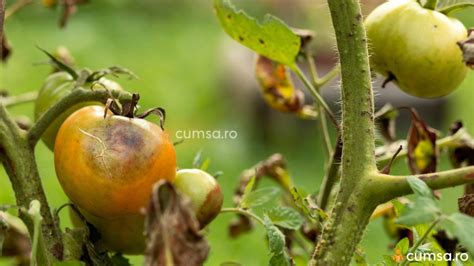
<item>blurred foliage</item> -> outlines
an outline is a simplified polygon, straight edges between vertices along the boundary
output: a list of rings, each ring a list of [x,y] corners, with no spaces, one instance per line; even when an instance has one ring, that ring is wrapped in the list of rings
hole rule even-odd
[[[226,197],[224,206],[231,206],[233,189],[237,185],[240,172],[274,152],[281,152],[288,160],[289,168],[297,184],[309,191],[317,189],[323,175],[324,163],[320,135],[314,122],[297,120],[290,115],[277,113],[268,109],[261,99],[252,75],[245,76],[245,70],[253,67],[252,56],[244,49],[233,44],[219,26],[213,14],[211,0],[167,0],[153,1],[103,0],[80,6],[77,14],[73,16],[66,29],[58,29],[57,23],[58,12],[46,9],[37,1],[9,19],[6,24],[6,33],[13,47],[13,53],[8,63],[0,67],[0,87],[14,94],[39,89],[51,67],[37,64],[47,60],[35,46],[52,50],[61,45],[68,47],[74,56],[78,65],[94,69],[115,65],[127,67],[140,76],[139,80],[119,80],[128,90],[140,92],[142,108],[162,106],[167,110],[166,130],[173,136],[175,131],[192,129],[205,130],[237,130],[238,139],[216,140],[194,139],[185,141],[177,147],[179,167],[191,167],[192,159],[198,150],[203,149],[203,156],[211,159],[210,172],[221,170],[225,173],[219,179]],[[207,265],[217,265],[223,262],[236,261],[246,265],[266,265],[269,256],[265,241],[265,232],[260,228],[231,241],[226,230],[232,214],[222,214],[208,228],[211,250]],[[283,19],[293,26],[314,29],[317,33],[317,50],[332,51],[334,47],[327,8],[322,2],[299,1],[293,6],[290,1],[262,1],[258,6],[252,1],[247,0],[239,5],[260,15],[267,11]],[[474,73],[471,72],[461,89],[448,98],[447,118],[440,129],[445,132],[453,119],[463,119],[468,129],[474,132],[474,121],[472,101],[474,97]],[[52,207],[56,208],[68,202],[54,174],[53,154],[41,143],[37,149],[37,160],[45,189]],[[363,242],[369,262],[379,262],[387,251],[389,241],[383,232],[382,221],[378,220],[370,225]],[[0,204],[15,202],[7,175],[2,171],[0,175]],[[461,188],[443,191],[442,207],[449,212],[455,210]],[[32,116],[32,104],[10,108],[14,114]],[[457,13],[468,26],[474,26],[473,9]],[[407,173],[407,166],[399,163],[391,172],[396,174]],[[63,227],[71,226],[67,212],[61,213]],[[141,265],[142,257],[131,257],[133,265]],[[440,169],[448,169],[447,161],[443,159]],[[428,123],[439,122],[439,118],[433,117]],[[0,260],[0,265],[10,265],[7,260]],[[399,136],[406,136],[406,129],[401,129]]]

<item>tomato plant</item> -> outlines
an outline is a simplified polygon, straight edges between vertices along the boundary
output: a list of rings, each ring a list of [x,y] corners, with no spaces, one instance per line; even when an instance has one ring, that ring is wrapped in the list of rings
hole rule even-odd
[[[470,1],[392,1],[380,5],[364,20],[359,2],[355,0],[327,0],[336,39],[338,63],[322,77],[318,72],[313,44],[319,41],[311,31],[293,28],[270,14],[260,22],[232,5],[229,0],[214,0],[214,13],[223,30],[236,41],[256,53],[256,76],[263,101],[271,108],[310,124],[317,120],[325,157],[303,155],[327,168],[324,173],[311,172],[315,177],[324,176],[320,186],[299,186],[289,168],[297,163],[281,154],[275,154],[242,171],[234,191],[231,206],[224,207],[224,188],[209,171],[209,161],[196,156],[192,168],[178,168],[176,145],[164,129],[165,109],[156,107],[139,114],[139,94],[126,92],[116,83],[104,77],[109,74],[130,73],[123,68],[113,67],[97,71],[71,69],[66,62],[46,52],[58,72],[48,76],[38,94],[0,96],[0,159],[12,185],[16,201],[15,205],[0,205],[0,249],[10,251],[22,240],[26,250],[7,253],[33,265],[130,265],[122,254],[144,254],[145,265],[204,265],[213,247],[207,241],[207,234],[223,223],[219,215],[234,215],[228,226],[229,237],[221,245],[259,226],[266,232],[268,265],[369,265],[360,244],[369,223],[380,218],[393,247],[379,258],[384,265],[408,265],[415,254],[460,255],[460,260],[466,263],[474,252],[473,209],[474,183],[474,139],[461,122],[455,122],[444,137],[412,107],[387,105],[375,111],[372,70],[378,71],[409,94],[424,98],[436,98],[452,93],[465,78],[473,61],[474,33],[450,15],[453,11],[474,6]],[[42,137],[49,148],[54,147],[54,168],[60,184],[68,199],[53,213],[38,170],[35,146]],[[445,213],[439,202],[441,189],[465,185],[464,193],[458,198],[458,212]],[[341,104],[340,119],[320,91],[340,75]],[[7,108],[35,100],[35,122],[30,124],[16,118]],[[59,23],[63,26],[82,0],[43,2],[46,7],[60,6],[64,10]],[[26,5],[21,3],[5,10],[4,1],[0,1],[0,38],[3,50],[7,50],[2,21]],[[402,139],[395,129],[398,114],[409,111],[412,124]],[[392,174],[392,166],[401,158],[407,158],[407,174]],[[65,228],[59,213],[68,207],[73,228]],[[454,169],[439,170],[439,160],[445,153]],[[159,124],[144,119],[151,114],[159,115]],[[193,99],[193,95],[183,94],[179,99]],[[235,164],[234,157],[221,156]],[[6,210],[17,210],[18,218]],[[303,89],[308,90],[309,99],[303,96]],[[294,83],[292,73],[302,82]],[[295,141],[285,135],[285,141]],[[228,258],[235,259],[232,251]]]

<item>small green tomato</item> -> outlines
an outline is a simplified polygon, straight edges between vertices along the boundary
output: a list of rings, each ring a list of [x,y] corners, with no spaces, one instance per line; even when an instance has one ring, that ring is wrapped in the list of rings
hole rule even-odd
[[[182,169],[177,172],[174,184],[178,191],[190,198],[197,218],[202,229],[204,227],[218,215],[221,209],[223,201],[223,196],[219,184],[213,176],[206,172],[199,169]]]

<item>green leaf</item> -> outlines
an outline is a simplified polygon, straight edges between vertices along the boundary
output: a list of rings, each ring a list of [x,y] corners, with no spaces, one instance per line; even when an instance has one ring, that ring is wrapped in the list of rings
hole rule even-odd
[[[437,10],[438,11],[444,14],[449,15],[450,13],[470,7],[474,7],[474,0],[443,0],[445,1],[440,1]]]
[[[396,221],[399,224],[409,226],[415,226],[413,225],[428,223],[434,221],[440,214],[440,210],[435,200],[427,197],[418,197],[413,203],[408,205],[406,209]]]
[[[264,216],[264,223],[268,239],[269,246],[271,257],[268,265],[277,266],[290,266],[290,257],[286,254],[285,245],[285,237],[283,233],[273,224],[268,216]]]
[[[395,249],[399,249],[401,253],[401,254],[405,255],[408,252],[409,248],[409,240],[406,236],[405,238],[401,239],[396,245]]]
[[[246,185],[240,202],[240,206],[241,208],[245,208],[244,205],[241,204],[244,202],[246,202],[249,195],[252,191],[255,185],[256,180],[256,176],[254,175],[249,181]]]
[[[275,198],[278,194],[280,190],[278,188],[274,187],[267,187],[259,189],[250,192],[247,196],[243,198],[240,205],[242,209],[243,208],[246,209],[263,205],[268,202]]]
[[[461,213],[453,213],[442,221],[441,225],[447,232],[448,236],[457,238],[459,241],[459,243],[467,249],[471,255],[474,255],[474,218]]]
[[[431,198],[434,198],[432,191],[426,184],[426,183],[418,178],[413,176],[409,176],[408,178],[407,176],[407,181],[409,184],[414,193],[419,196]]]
[[[238,11],[228,0],[214,0],[214,6],[216,14],[222,27],[234,40],[251,49],[259,54],[291,67],[295,67],[295,59],[299,52],[301,44],[300,38],[281,20],[271,15],[266,15],[261,23],[251,17],[241,10]]]
[[[282,227],[293,230],[298,230],[304,222],[304,218],[302,217],[300,213],[293,209],[288,207],[276,207],[271,209],[270,209],[265,213],[270,219],[273,223],[281,227]]]
[[[397,266],[397,263],[395,263],[391,256],[387,255],[383,255],[384,261],[384,265],[387,266]]]

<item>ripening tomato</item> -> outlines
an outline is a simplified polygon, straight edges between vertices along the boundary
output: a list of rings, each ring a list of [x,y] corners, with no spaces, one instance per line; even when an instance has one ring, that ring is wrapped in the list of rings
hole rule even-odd
[[[365,22],[370,49],[372,53],[371,61],[376,71],[387,77],[391,76],[399,87],[408,94],[424,98],[434,98],[447,95],[456,89],[464,79],[467,73],[468,69],[463,62],[462,53],[456,42],[467,39],[467,31],[463,24],[456,19],[447,16],[437,11],[423,8],[416,0],[398,0],[385,3],[376,8],[367,18]]]
[[[220,212],[223,202],[223,195],[219,184],[213,176],[203,170],[197,169],[181,169],[177,172],[174,184],[178,191],[190,198],[192,205],[201,228],[205,226],[215,218]]]
[[[34,113],[36,121],[42,115],[57,102],[70,93],[75,86],[75,81],[71,75],[65,72],[56,72],[47,77],[47,78],[39,92],[35,105]],[[99,102],[85,102],[70,107],[69,109],[64,112],[54,120],[43,134],[41,138],[49,149],[53,150],[57,133],[64,120],[75,111],[85,106],[99,104]],[[119,84],[111,80],[105,78],[101,78],[97,82],[108,89],[113,90],[123,90]],[[86,83],[84,87],[90,87],[92,83]]]
[[[122,217],[126,215],[140,215],[140,209],[147,206],[154,182],[163,179],[173,182],[176,174],[176,155],[174,147],[167,133],[159,126],[143,119],[126,117],[109,114],[104,118],[104,106],[89,106],[82,108],[75,112],[65,120],[58,133],[54,150],[55,168],[57,176],[65,192],[72,202],[80,208],[97,217],[110,219]]]

